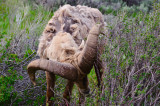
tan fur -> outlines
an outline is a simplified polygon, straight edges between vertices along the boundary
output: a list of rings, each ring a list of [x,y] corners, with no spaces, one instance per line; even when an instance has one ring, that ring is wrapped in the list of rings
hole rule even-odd
[[[50,20],[46,26],[45,30],[43,32],[42,36],[41,36],[39,45],[38,50],[37,52],[40,57],[45,58],[46,58],[45,51],[50,45],[53,37],[60,31],[70,33],[73,38],[78,46],[81,44],[82,40],[86,40],[88,34],[91,28],[97,23],[104,23],[102,15],[99,11],[98,9],[92,8],[85,6],[79,6],[81,5],[75,6],[65,5],[62,7],[54,13],[54,15]]]
[[[82,42],[80,46],[78,48],[78,46],[75,42],[73,38],[69,33],[63,32],[58,32],[53,38],[50,44],[50,46],[45,49],[45,54],[44,52],[45,57],[51,60],[61,62],[67,62],[72,64],[72,61],[74,61],[75,57],[79,54],[84,47],[84,43],[83,39]],[[53,91],[52,91],[54,88],[55,79],[53,78],[56,76],[51,73],[46,72],[47,88],[47,96],[46,103],[49,105],[53,104],[51,100],[50,102],[50,98],[54,96],[54,95]],[[67,83],[65,91],[63,95],[64,98],[68,100],[66,101],[70,101],[70,97],[74,83],[73,81],[69,81],[68,79],[68,83]],[[88,87],[88,86],[89,85],[85,86]],[[51,89],[49,88],[52,88],[52,90]]]
[[[51,59],[49,60],[54,60],[60,62],[65,62],[63,61],[67,62],[66,59],[68,59],[73,60],[75,55],[79,55],[77,54],[79,53],[82,48],[83,50],[84,45],[84,41],[83,40],[81,44],[78,48],[78,46],[75,42],[71,35],[69,33],[63,32],[59,32],[55,35],[57,36],[54,36],[49,47],[45,50],[46,54],[45,52],[45,57]]]
[[[47,87],[47,96],[46,100],[49,105],[53,104],[50,100],[50,98],[54,96],[53,92],[55,79],[54,78],[54,74],[62,77],[69,80],[65,90],[64,95],[63,95],[65,99],[70,100],[70,96],[73,86],[74,82],[77,86],[80,92],[80,94],[88,94],[90,90],[88,86],[89,84],[87,76],[90,72],[96,59],[97,55],[97,50],[98,50],[96,45],[98,45],[98,36],[100,31],[101,25],[94,25],[92,29],[90,31],[88,35],[86,43],[83,48],[83,41],[82,44],[78,47],[77,45],[70,34],[65,32],[61,32],[57,33],[58,34],[52,38],[51,44],[46,50],[46,57],[49,59],[38,59],[33,61],[27,66],[28,72],[29,75],[33,83],[37,83],[35,81],[35,73],[37,70],[41,70],[46,71]],[[82,97],[83,99],[81,99],[81,103],[85,100],[83,95]]]
[[[41,58],[53,60],[61,62],[67,62],[72,64],[71,60],[72,62],[77,57],[84,47],[87,37],[91,29],[95,24],[100,23],[103,27],[104,21],[101,13],[98,9],[92,8],[85,6],[79,6],[81,5],[76,6],[64,5],[64,6],[58,9],[54,14],[54,15],[49,21],[44,30],[42,35],[39,40],[39,44],[37,53],[40,57]],[[79,88],[80,94],[83,92],[87,92],[89,91],[87,74],[85,74],[78,69],[80,74],[77,81],[75,82]],[[47,103],[52,104],[50,100],[50,98],[54,95],[50,89],[50,87],[53,89],[55,80],[50,78],[51,75],[47,72],[46,76],[47,82]],[[69,80],[68,81],[65,92],[64,91],[63,97],[69,101],[74,82]],[[102,63],[99,59],[99,53],[97,56],[97,60],[95,60],[96,64],[98,65],[98,70],[102,69],[101,63]],[[102,48],[102,44],[99,44],[100,48]],[[73,65],[77,68],[75,63],[75,61]],[[98,64],[97,63],[100,63],[100,65]]]

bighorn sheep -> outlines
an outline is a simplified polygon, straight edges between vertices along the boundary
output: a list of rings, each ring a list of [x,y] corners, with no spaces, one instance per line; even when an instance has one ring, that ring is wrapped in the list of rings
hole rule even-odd
[[[28,68],[27,66],[29,76],[33,84],[35,85],[35,72],[38,70],[42,70],[46,71],[47,89],[47,99],[46,101],[50,106],[52,103],[50,99],[54,94],[52,90],[50,88],[54,89],[55,79],[55,75],[58,75],[69,80],[68,81],[63,97],[67,100],[70,101],[70,96],[74,83],[78,86],[80,94],[88,94],[90,90],[88,86],[88,80],[87,76],[90,72],[94,64],[96,70],[101,70],[102,68],[102,63],[99,58],[99,54],[101,54],[103,47],[101,47],[101,43],[98,39],[98,35],[100,34],[100,30],[103,26],[104,22],[101,14],[98,9],[91,8],[89,7],[77,5],[76,7],[68,5],[65,5],[55,12],[54,16],[52,18],[48,23],[44,31],[42,37],[41,35],[39,46],[37,51],[40,57],[40,59],[35,60],[30,63],[29,62]],[[101,72],[100,75],[101,77]]]

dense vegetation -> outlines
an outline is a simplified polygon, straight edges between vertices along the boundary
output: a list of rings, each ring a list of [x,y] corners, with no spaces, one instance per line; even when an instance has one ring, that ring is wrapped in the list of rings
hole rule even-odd
[[[102,92],[97,87],[96,76],[93,69],[89,75],[89,79],[91,91],[91,95],[86,98],[86,104],[113,105],[121,105],[125,104],[132,105],[156,105],[160,104],[160,3],[156,1],[151,1],[139,3],[139,1],[136,7],[135,5],[129,7],[123,2],[118,2],[115,0],[106,0],[105,4],[110,3],[110,6],[106,6],[102,5],[98,7],[105,14],[106,28],[109,30],[106,34],[107,38],[107,42],[105,46],[105,51],[101,58],[105,61],[105,70],[103,78]],[[36,2],[31,2],[31,0],[0,0],[0,70],[0,105],[36,105],[34,106],[45,104],[45,96],[46,88],[45,75],[42,71],[36,74],[38,85],[34,87],[30,81],[26,69],[27,64],[33,59],[39,58],[36,54],[38,44],[38,40],[47,22],[53,15],[58,6],[54,8],[49,8]],[[59,77],[56,77],[55,96],[53,99],[59,104],[63,102],[62,95],[64,88],[65,80]],[[78,104],[78,91],[75,85],[74,87],[71,104]]]

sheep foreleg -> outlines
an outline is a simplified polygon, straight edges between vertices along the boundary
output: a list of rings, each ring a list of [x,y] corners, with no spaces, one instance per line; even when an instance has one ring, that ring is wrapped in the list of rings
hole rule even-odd
[[[73,81],[68,80],[65,90],[63,94],[64,99],[68,101],[69,103],[70,101],[70,99],[72,98],[70,98],[72,91],[74,83]]]
[[[54,97],[54,92],[53,92],[55,84],[55,75],[52,73],[46,72],[46,78],[47,84],[47,88],[46,101],[46,106],[52,106],[53,104],[53,100],[52,102],[51,97]]]

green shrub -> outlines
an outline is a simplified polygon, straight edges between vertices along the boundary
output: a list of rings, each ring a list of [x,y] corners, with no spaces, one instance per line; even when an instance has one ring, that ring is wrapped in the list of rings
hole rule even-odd
[[[115,24],[109,24],[107,28],[114,28],[109,30],[109,36],[107,42],[106,48],[103,57],[107,65],[105,73],[104,82],[104,87],[105,87],[104,91],[108,91],[101,97],[105,98],[107,105],[157,105],[160,103],[158,97],[160,91],[159,87],[160,83],[159,78],[160,78],[160,74],[157,73],[159,69],[159,64],[160,50],[159,52],[160,45],[159,30],[160,26],[159,26],[158,22],[160,22],[160,4],[156,2],[153,6],[153,12],[148,14],[141,12],[137,13],[133,18],[129,18],[127,13],[123,12],[119,13],[119,16],[115,20]]]
[[[0,43],[0,96],[0,105],[15,105],[26,104],[30,102],[33,103],[33,96],[26,99],[28,99],[29,100],[24,100],[25,96],[27,96],[24,91],[26,91],[28,94],[35,89],[37,89],[32,86],[30,86],[27,84],[31,81],[28,80],[27,70],[26,72],[26,66],[28,62],[31,58],[35,57],[35,53],[38,43],[38,39],[42,32],[46,24],[53,14],[49,11],[45,10],[42,6],[39,6],[35,4],[33,5],[29,3],[25,0],[5,0],[7,1],[2,0],[0,3]],[[34,102],[35,104],[39,103],[39,105],[44,103],[44,93],[40,93],[40,95]],[[43,76],[43,80],[39,80],[44,83],[45,79]],[[44,84],[43,83],[40,87],[44,88]],[[39,73],[40,75],[44,73]]]

